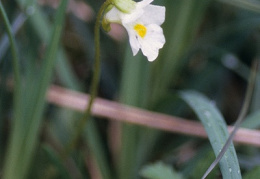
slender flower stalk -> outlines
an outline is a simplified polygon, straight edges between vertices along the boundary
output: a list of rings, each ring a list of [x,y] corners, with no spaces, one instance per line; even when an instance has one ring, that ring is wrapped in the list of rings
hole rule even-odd
[[[144,0],[140,2],[136,2],[132,0],[107,0],[101,7],[98,13],[95,25],[95,54],[94,69],[94,73],[91,85],[90,94],[90,99],[87,107],[81,120],[79,121],[77,129],[72,140],[69,144],[67,149],[64,155],[66,156],[73,149],[77,142],[80,136],[84,129],[85,125],[87,121],[90,116],[92,107],[94,100],[97,95],[98,86],[100,77],[100,26],[102,20],[102,26],[106,32],[110,30],[110,23],[119,23],[123,25],[126,29],[129,35],[129,39],[132,50],[134,55],[136,55],[140,48],[143,53],[147,57],[149,61],[153,61],[157,58],[160,48],[162,48],[165,42],[165,37],[164,37],[162,28],[159,26],[165,21],[165,7],[152,5],[150,3],[154,0]]]
[[[105,11],[111,3],[111,0],[108,0],[104,2],[99,11],[96,19],[94,33],[95,51],[94,72],[91,84],[90,95],[90,99],[83,115],[77,126],[78,126],[74,135],[74,136],[70,142],[67,149],[63,155],[64,158],[71,152],[77,143],[80,136],[83,131],[88,120],[91,114],[91,111],[95,97],[97,96],[97,92],[99,84],[100,74],[100,66],[101,62],[100,57],[100,27],[102,18]]]

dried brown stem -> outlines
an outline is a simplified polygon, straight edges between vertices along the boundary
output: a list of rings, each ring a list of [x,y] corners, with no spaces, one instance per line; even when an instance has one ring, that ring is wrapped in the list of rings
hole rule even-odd
[[[147,111],[147,110],[132,107],[115,102],[99,98],[96,98],[93,105],[92,112],[93,116],[104,117],[113,120],[135,124],[157,129],[160,130],[188,135],[200,137],[207,138],[207,135],[201,123],[196,121],[189,120],[159,113]],[[85,109],[89,99],[89,95],[74,91],[73,91],[60,87],[56,86],[52,86],[48,91],[47,100],[51,103],[74,110],[81,112],[83,112]],[[254,130],[241,128],[237,133],[234,139],[235,143],[245,144],[260,147],[260,130]],[[232,131],[232,127],[228,126],[229,131]]]

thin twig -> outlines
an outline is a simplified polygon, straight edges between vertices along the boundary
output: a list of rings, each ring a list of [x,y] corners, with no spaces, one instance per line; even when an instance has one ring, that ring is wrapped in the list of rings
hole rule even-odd
[[[149,111],[138,108],[132,107],[115,102],[99,98],[96,98],[92,109],[92,113],[94,116],[107,118],[107,119],[130,123],[160,130],[177,133],[205,138],[207,138],[207,135],[201,123],[199,122],[181,118],[177,117]],[[67,108],[81,112],[84,112],[89,100],[89,96],[86,94],[70,90],[60,87],[56,86],[52,86],[48,92],[47,99],[50,103],[58,105],[58,106]],[[234,138],[234,142],[242,144],[250,145],[260,147],[260,130],[253,130],[241,128],[236,134]],[[228,127],[229,132],[233,130],[233,127]]]

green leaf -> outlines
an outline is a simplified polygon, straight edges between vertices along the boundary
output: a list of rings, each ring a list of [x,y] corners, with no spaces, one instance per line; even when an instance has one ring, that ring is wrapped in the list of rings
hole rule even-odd
[[[245,118],[243,124],[242,122],[241,127],[243,127],[251,129],[255,129],[260,127],[260,111],[256,111]]]
[[[233,5],[238,7],[252,11],[257,12],[259,13],[260,11],[260,3],[259,1],[245,0],[218,0],[232,5]]]
[[[205,145],[207,146],[202,146],[202,148],[197,151],[196,154],[191,160],[187,161],[185,167],[182,167],[185,169],[181,171],[184,178],[195,179],[201,178],[201,177],[205,172],[208,168],[214,159],[215,157],[215,155],[210,146],[211,145]],[[216,168],[212,170],[212,171],[207,177],[207,179],[215,179],[217,175],[218,173],[219,175],[219,170]]]
[[[187,51],[203,17],[205,11],[210,1],[208,0],[185,0],[177,1],[168,0],[164,1],[158,1],[158,4],[166,6],[166,20],[163,26],[165,37],[168,40],[163,49],[160,50],[160,54],[157,60],[152,63],[147,62],[146,58],[144,58],[141,51],[137,56],[133,57],[131,49],[128,49],[122,71],[123,72],[121,80],[120,92],[120,102],[130,105],[145,108],[152,108],[161,98],[166,92],[168,87],[171,86],[179,70],[182,55]],[[158,136],[157,131],[151,131],[131,125],[123,125],[122,130],[122,145],[120,157],[119,172],[119,179],[132,179],[136,178],[136,173],[141,165],[149,156],[150,152],[146,152],[152,149]]]
[[[156,72],[152,79],[154,84],[153,88],[153,92],[152,101],[156,101],[161,98],[161,95],[166,93],[168,85],[176,85],[178,75],[182,66],[184,62],[183,58],[187,53],[192,44],[192,42],[198,31],[199,25],[202,23],[207,7],[213,1],[209,0],[185,0],[177,1],[168,0],[166,3],[167,10],[166,11],[166,17],[168,17],[163,25],[165,35],[167,42],[164,47],[164,48],[160,50],[160,54],[158,58],[154,63],[153,67]]]
[[[141,171],[140,173],[142,177],[149,179],[182,179],[182,176],[172,169],[172,167],[161,162],[157,162],[157,163],[145,166]]]
[[[81,87],[78,80],[75,75],[70,66],[67,58],[64,51],[60,46],[57,53],[57,61],[55,66],[55,70],[56,70],[60,80],[61,80],[62,85],[72,89],[80,89]],[[34,11],[33,15],[29,16],[28,20],[30,23],[35,32],[39,37],[43,43],[48,43],[51,35],[51,24],[49,23],[47,18],[39,6],[36,5],[28,7],[24,7],[25,9],[28,8],[33,7]],[[20,5],[22,6],[21,2]]]
[[[144,88],[148,87],[146,78],[147,74],[148,74],[146,70],[148,69],[150,64],[140,53],[136,55],[133,60],[131,49],[128,47],[125,55],[125,59],[123,67],[122,80],[121,84],[120,99],[121,102],[130,105],[137,106],[141,106],[145,96],[143,92],[149,92]],[[122,125],[122,130],[120,160],[120,164],[118,165],[119,175],[119,179],[132,179],[136,178],[136,174],[139,166],[137,156],[138,145],[139,139],[139,135],[140,127],[129,124]]]
[[[3,178],[8,179],[18,178],[22,179],[27,177],[31,162],[33,158],[36,145],[38,141],[37,141],[43,114],[45,103],[45,99],[46,91],[50,83],[54,66],[56,61],[57,52],[59,45],[63,24],[65,18],[65,14],[68,0],[62,1],[57,11],[52,35],[50,39],[42,68],[42,70],[39,75],[34,78],[34,80],[41,76],[41,78],[38,82],[33,85],[24,86],[23,90],[25,90],[21,94],[21,99],[23,103],[19,103],[20,107],[24,109],[20,111],[21,115],[16,115],[14,121],[14,125],[12,133],[10,139],[10,144],[9,146],[5,164]],[[29,96],[30,101],[26,101],[25,96]]]
[[[97,127],[96,122],[94,119],[90,119],[88,122],[88,123],[87,127],[85,131],[86,135],[86,139],[88,146],[90,149],[92,156],[94,156],[95,161],[101,173],[103,179],[111,179],[113,178],[109,167],[109,163],[107,158],[106,157],[105,153],[105,148],[100,135],[98,132],[98,128]]]
[[[47,145],[42,145],[43,149],[47,155],[47,156],[54,166],[55,166],[59,173],[58,174],[64,179],[70,179],[68,171],[67,171],[62,162],[63,162],[59,157],[59,156],[51,147]]]
[[[259,178],[260,174],[260,166],[255,167],[253,170],[252,170],[246,173],[243,177],[243,179],[250,179]]]
[[[207,133],[215,154],[216,156],[219,154],[229,135],[228,133],[227,126],[221,114],[217,108],[211,101],[201,94],[197,92],[191,91],[185,91],[180,93],[181,98],[193,109],[197,116],[201,121]],[[219,163],[222,175],[224,179],[237,179],[241,178],[241,175],[237,157],[233,144],[231,144],[228,149]]]

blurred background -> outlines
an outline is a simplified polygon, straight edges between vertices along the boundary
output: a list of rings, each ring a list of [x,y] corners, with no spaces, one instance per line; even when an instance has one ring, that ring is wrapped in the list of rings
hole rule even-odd
[[[93,118],[88,124],[77,145],[66,159],[62,159],[61,154],[76,129],[76,124],[82,115],[74,110],[47,103],[43,96],[51,83],[72,90],[88,93],[93,73],[94,47],[94,26],[97,12],[104,0],[71,0],[67,1],[57,0],[2,0],[1,2],[9,19],[16,43],[21,77],[20,100],[16,105],[14,97],[15,84],[13,83],[14,73],[12,62],[13,56],[2,16],[0,22],[0,178],[68,178],[121,179],[152,178],[146,174],[150,167],[159,172],[158,176],[169,172],[177,178],[187,178],[196,179],[201,177],[215,157],[208,140],[195,137],[171,133],[131,124],[116,122],[101,118]],[[227,124],[233,124],[241,109],[246,89],[252,61],[259,59],[260,31],[260,1],[256,0],[154,0],[152,4],[166,6],[166,19],[162,26],[166,39],[166,44],[155,61],[151,63],[139,52],[137,56],[133,57],[126,30],[118,24],[112,24],[110,33],[101,30],[101,76],[98,96],[132,106],[193,120],[198,120],[192,111],[178,96],[178,92],[187,89],[197,91],[208,97],[222,113]],[[256,178],[260,173],[260,149],[249,145],[235,145],[243,178]],[[255,118],[245,127],[260,128],[260,82],[258,78],[249,112]],[[217,166],[208,178],[221,178],[221,172]],[[56,36],[59,42],[55,44]],[[64,2],[64,9],[60,4]]]

